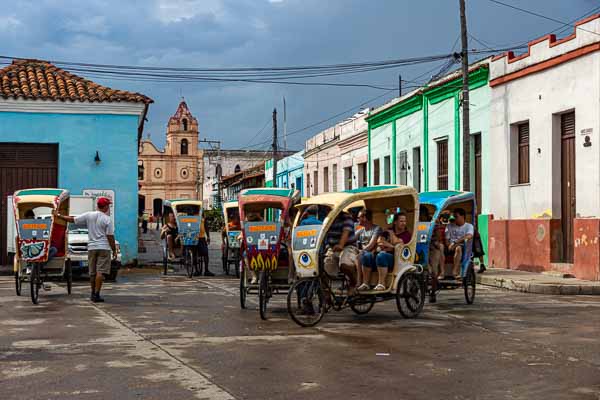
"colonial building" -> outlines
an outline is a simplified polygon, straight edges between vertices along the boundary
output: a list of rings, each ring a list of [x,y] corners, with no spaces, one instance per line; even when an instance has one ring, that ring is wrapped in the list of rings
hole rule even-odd
[[[304,194],[303,176],[304,166],[303,151],[299,151],[299,152],[292,154],[277,161],[277,170],[275,180],[277,187],[284,188],[288,188],[300,191],[302,197]],[[265,187],[274,187],[273,180],[273,159],[265,161]]]
[[[310,138],[306,141],[304,154],[305,196],[309,197],[323,193],[338,191],[338,183],[337,179],[338,175],[339,157],[340,151],[338,145],[340,137],[340,131],[339,126],[335,125],[327,129]]]
[[[264,162],[244,170],[239,171],[227,176],[223,177],[220,182],[221,197],[222,201],[230,201],[238,199],[238,195],[242,190],[247,188],[264,187],[265,185],[265,167]]]
[[[185,101],[181,101],[175,113],[169,118],[166,134],[166,144],[164,150],[159,149],[148,139],[141,141],[138,163],[139,167],[139,206],[140,210],[156,216],[162,213],[163,200],[177,198],[202,199],[202,187],[200,179],[202,175],[202,151],[198,145],[198,137],[199,131],[197,119],[192,115]]]
[[[572,34],[559,40],[552,34],[530,42],[526,53],[516,56],[511,52],[496,57],[492,60],[490,70],[491,102],[491,133],[490,137],[491,175],[490,212],[493,216],[489,223],[489,251],[492,265],[534,271],[555,270],[585,279],[600,279],[600,28],[600,13],[578,22]]]
[[[75,195],[101,192],[114,197],[115,238],[120,242],[123,262],[128,263],[137,258],[137,154],[145,119],[151,99],[141,94],[105,87],[71,73],[45,61],[37,60],[16,60],[0,71],[0,264],[9,263],[6,250],[6,228],[7,196],[19,189],[34,187],[58,187],[66,189]]]

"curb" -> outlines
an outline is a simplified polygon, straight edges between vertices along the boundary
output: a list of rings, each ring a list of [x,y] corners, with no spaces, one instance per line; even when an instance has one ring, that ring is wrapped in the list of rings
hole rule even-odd
[[[495,287],[519,292],[550,295],[600,295],[600,282],[597,284],[575,284],[545,283],[523,280],[481,275],[477,275],[477,283],[482,285]]]

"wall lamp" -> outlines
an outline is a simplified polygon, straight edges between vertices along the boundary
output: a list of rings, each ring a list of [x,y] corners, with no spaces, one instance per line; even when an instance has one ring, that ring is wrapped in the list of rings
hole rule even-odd
[[[99,153],[97,150],[94,158],[94,162],[97,164],[95,165],[99,165],[101,161],[99,154]]]

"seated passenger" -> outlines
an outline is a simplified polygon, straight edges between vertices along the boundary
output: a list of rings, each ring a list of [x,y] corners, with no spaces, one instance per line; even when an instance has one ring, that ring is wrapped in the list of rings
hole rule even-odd
[[[259,222],[263,221],[263,219],[260,213],[256,212],[248,212],[246,216],[246,221],[249,222]]]
[[[438,218],[438,221],[436,221],[432,230],[432,236],[430,242],[428,263],[433,277],[436,281],[444,272],[445,261],[444,256],[444,242],[446,225],[443,224],[441,218]]]
[[[357,273],[358,279],[358,290],[369,290],[370,288],[369,283],[372,270],[376,270],[376,259],[375,254],[379,237],[382,233],[382,229],[372,221],[372,210],[364,209],[358,213],[359,222],[362,227],[357,236],[360,251],[360,255],[358,258],[358,269]]]
[[[474,228],[472,224],[466,222],[466,213],[464,209],[460,208],[453,209],[453,219],[447,226],[445,232],[446,241],[448,245],[447,250],[447,254],[453,255],[453,273],[455,278],[460,278],[461,266],[463,255],[463,251],[467,254],[471,254],[472,239],[474,234]]]
[[[307,207],[301,217],[301,221],[299,224],[300,226],[311,225],[322,225],[322,221],[318,218],[318,213],[319,209],[317,205],[312,205],[308,207]]]
[[[161,240],[166,238],[167,242],[168,258],[170,262],[176,259],[175,252],[176,247],[181,247],[181,242],[179,236],[178,229],[174,213],[170,212],[167,217],[167,223],[161,228],[161,232],[160,236]]]
[[[356,260],[358,256],[358,250],[355,246],[354,223],[351,217],[348,213],[342,212],[336,217],[327,234],[326,242],[328,247],[325,255],[324,264],[325,271],[331,276],[336,276],[339,271],[346,275],[350,283],[349,295],[353,295],[356,285]]]
[[[388,273],[393,271],[394,267],[394,250],[396,245],[401,244],[406,244],[410,242],[412,237],[411,232],[407,230],[407,215],[401,212],[395,214],[394,217],[392,227],[387,234],[383,234],[381,235],[378,243],[381,250],[376,257],[376,263],[378,274],[378,283],[374,290],[378,291],[382,291],[386,290],[386,278]]]
[[[236,231],[241,230],[240,218],[237,214],[233,216],[228,223],[228,230],[231,230]]]

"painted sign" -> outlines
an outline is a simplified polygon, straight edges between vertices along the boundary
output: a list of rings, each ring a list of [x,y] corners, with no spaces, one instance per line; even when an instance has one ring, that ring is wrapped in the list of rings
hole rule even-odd
[[[322,225],[309,225],[305,226],[298,226],[294,228],[293,237],[293,250],[301,250],[314,249],[317,244],[317,239],[320,232],[322,228]]]
[[[109,214],[113,223],[113,227],[115,224],[114,214],[115,204],[115,200],[116,198],[114,190],[108,189],[84,189],[82,193],[85,196],[90,196],[96,198],[101,197],[105,197],[111,199],[111,204],[109,208]]]

